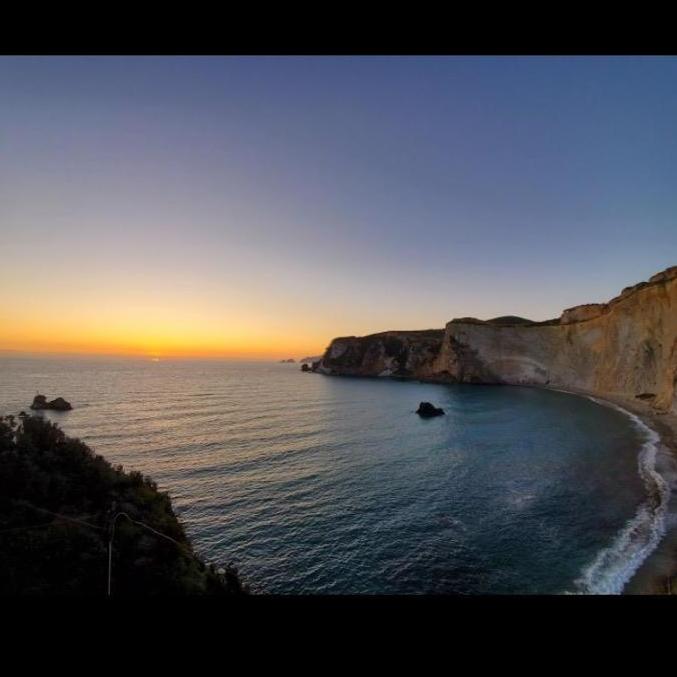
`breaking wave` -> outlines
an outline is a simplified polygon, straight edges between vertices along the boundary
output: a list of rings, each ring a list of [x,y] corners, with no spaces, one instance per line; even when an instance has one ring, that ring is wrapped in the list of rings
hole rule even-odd
[[[583,571],[581,575],[575,582],[575,592],[582,594],[620,594],[639,567],[659,543],[666,531],[666,519],[670,494],[669,485],[656,469],[656,457],[661,437],[637,416],[617,405],[588,396],[592,400],[603,406],[610,406],[625,414],[641,432],[645,438],[638,456],[638,470],[647,492],[647,498],[639,507],[635,515],[616,536],[610,546],[600,551],[593,561]]]

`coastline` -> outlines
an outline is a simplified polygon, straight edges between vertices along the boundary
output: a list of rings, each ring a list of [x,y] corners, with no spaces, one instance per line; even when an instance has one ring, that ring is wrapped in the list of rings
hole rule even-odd
[[[657,411],[647,404],[639,400],[633,400],[615,393],[595,392],[573,388],[557,388],[553,386],[534,386],[545,389],[558,391],[593,399],[603,406],[615,407],[640,420],[647,428],[658,436],[656,447],[656,469],[669,486],[675,487],[675,477],[671,477],[677,469],[677,416],[670,412]],[[670,516],[675,514],[677,497],[673,491],[667,500],[667,509],[664,534],[623,587],[622,594],[646,595],[667,594],[677,594],[677,521]]]
[[[618,589],[618,579],[608,591],[606,583],[589,593],[647,595],[677,594],[677,415],[669,411],[656,410],[644,401],[630,398],[613,392],[593,391],[572,387],[557,387],[553,385],[527,384],[513,384],[565,393],[590,399],[600,405],[618,409],[632,420],[635,426],[642,429],[647,438],[638,452],[638,471],[645,481],[655,485],[661,498],[660,503],[652,508],[661,513],[652,515],[653,519],[649,527],[652,531],[649,543],[634,552],[630,552],[630,561],[626,562],[626,572],[622,571],[624,562],[618,563],[616,569],[619,575],[627,574],[627,565],[631,568],[630,575]],[[640,504],[637,514],[618,535],[619,540],[623,541],[639,528],[646,527],[646,516]],[[355,378],[389,378],[395,380],[411,380],[442,385],[451,385],[450,381],[437,379],[387,376],[383,377],[356,375]],[[607,552],[599,555],[612,557],[618,553]],[[590,567],[592,572],[598,563],[593,561]],[[346,376],[341,374],[320,374],[327,376]]]

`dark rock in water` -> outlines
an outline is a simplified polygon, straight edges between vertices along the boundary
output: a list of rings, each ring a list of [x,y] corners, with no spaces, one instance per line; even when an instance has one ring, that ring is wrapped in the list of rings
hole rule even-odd
[[[308,364],[304,363],[303,363],[301,367],[301,371],[306,372],[310,372],[311,370],[310,366]]]
[[[55,410],[59,410],[64,411],[71,410],[72,408],[71,404],[62,397],[58,397],[48,403],[48,407]]]
[[[283,359],[278,362],[282,363],[295,363],[295,360],[292,358],[288,358],[290,359]]]
[[[417,411],[415,412],[422,417],[426,418],[443,415],[446,413],[440,408],[434,407],[431,403],[427,402],[421,402]]]
[[[42,409],[46,408],[47,403],[46,396],[37,394],[35,397],[32,404],[31,404],[30,408],[35,410]]]
[[[47,401],[46,397],[40,394],[36,395],[30,408],[34,410],[41,410],[48,409],[62,411],[67,411],[72,409],[71,404],[61,397],[58,397],[51,401]]]

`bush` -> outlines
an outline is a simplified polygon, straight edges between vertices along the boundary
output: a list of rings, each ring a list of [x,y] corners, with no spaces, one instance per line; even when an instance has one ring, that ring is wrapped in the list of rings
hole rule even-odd
[[[119,512],[114,533],[112,567],[112,592],[114,596],[165,595],[241,594],[247,592],[235,569],[228,565],[221,574],[197,558],[181,524],[175,516],[168,493],[158,491],[155,482],[137,472],[126,473],[121,466],[114,467],[78,439],[69,438],[58,426],[38,416],[24,415],[0,418],[0,594],[77,595],[106,595],[108,573],[108,538],[113,516]],[[141,522],[175,541],[157,536],[136,522]]]

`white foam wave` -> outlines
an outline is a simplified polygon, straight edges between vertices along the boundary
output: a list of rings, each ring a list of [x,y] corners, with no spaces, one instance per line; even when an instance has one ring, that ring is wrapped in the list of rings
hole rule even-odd
[[[637,416],[617,405],[588,396],[592,400],[601,405],[613,407],[630,418],[645,438],[638,456],[638,469],[647,491],[647,498],[639,507],[634,517],[626,523],[609,547],[603,549],[583,571],[580,577],[575,582],[576,592],[584,594],[620,594],[625,586],[644,561],[659,543],[666,531],[666,520],[670,491],[669,485],[656,469],[656,457],[660,440],[658,433],[648,426]]]

